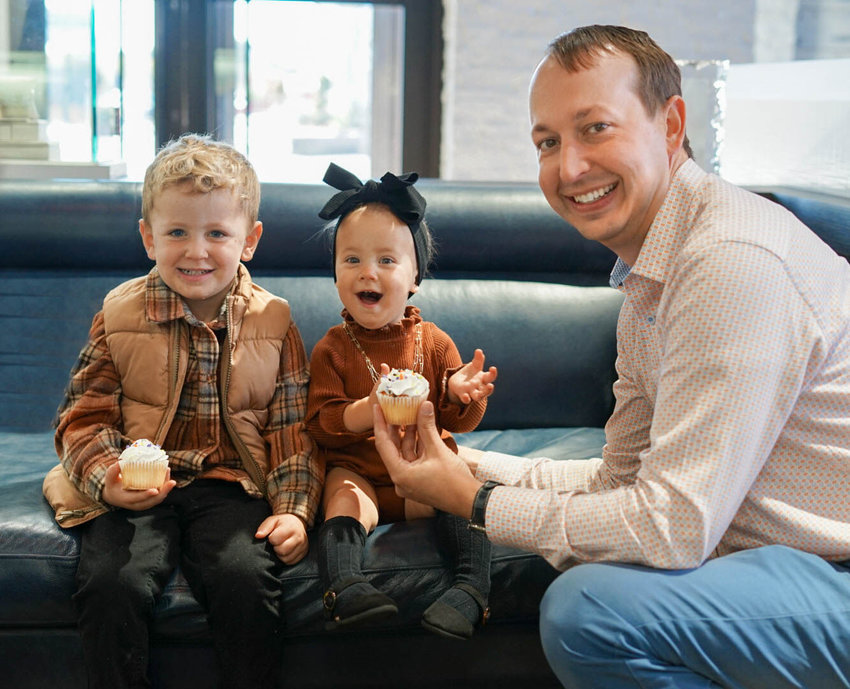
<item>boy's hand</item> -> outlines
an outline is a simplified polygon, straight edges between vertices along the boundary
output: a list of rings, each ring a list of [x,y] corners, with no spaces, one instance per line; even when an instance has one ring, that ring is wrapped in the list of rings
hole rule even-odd
[[[493,382],[497,376],[497,368],[493,366],[484,372],[484,352],[480,349],[476,349],[472,361],[465,365],[449,378],[447,386],[449,401],[455,404],[462,405],[483,399],[492,394],[494,387]]]
[[[115,507],[138,511],[142,511],[153,507],[162,502],[171,490],[176,486],[176,482],[170,478],[170,467],[166,472],[166,477],[161,487],[144,490],[130,490],[124,489],[120,476],[120,468],[117,461],[108,468],[104,478],[104,485],[101,496],[103,501]]]
[[[271,515],[263,521],[255,533],[255,537],[260,539],[267,538],[279,559],[287,565],[293,565],[302,559],[308,552],[308,541],[304,522],[297,516],[291,514]]]

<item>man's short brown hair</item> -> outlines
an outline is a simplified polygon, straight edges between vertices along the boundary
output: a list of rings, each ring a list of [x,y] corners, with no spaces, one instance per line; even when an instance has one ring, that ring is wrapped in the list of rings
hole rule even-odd
[[[620,53],[629,55],[635,60],[638,70],[637,94],[649,115],[654,115],[673,95],[681,96],[681,72],[672,57],[658,46],[647,33],[626,27],[606,25],[590,25],[572,30],[556,37],[547,47],[547,54],[557,60],[560,65],[570,73],[593,67],[601,55]],[[689,157],[693,157],[689,142],[686,135],[682,145]]]

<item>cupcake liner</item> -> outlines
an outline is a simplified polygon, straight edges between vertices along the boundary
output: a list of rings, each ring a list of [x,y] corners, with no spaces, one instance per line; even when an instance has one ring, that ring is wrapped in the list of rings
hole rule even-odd
[[[422,403],[427,398],[427,394],[419,397],[393,397],[388,395],[378,394],[378,400],[387,423],[400,426],[413,425],[416,423],[418,410]]]
[[[122,484],[125,489],[136,490],[146,490],[150,488],[159,488],[164,482],[168,465],[168,460],[164,458],[153,460],[118,460],[122,476]]]

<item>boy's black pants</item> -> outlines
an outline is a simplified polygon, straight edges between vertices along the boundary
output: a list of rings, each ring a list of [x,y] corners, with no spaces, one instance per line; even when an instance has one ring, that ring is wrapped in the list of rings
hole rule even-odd
[[[80,562],[77,575],[78,590],[75,597],[90,689],[112,689],[150,687],[147,675],[149,652],[149,631],[155,605],[176,566],[180,566],[196,598],[207,611],[224,687],[275,687],[280,659],[279,644],[281,586],[280,581],[281,563],[267,542],[253,538],[258,525],[271,513],[266,501],[249,497],[237,483],[201,479],[184,488],[175,489],[155,508],[139,512],[122,509],[108,512],[83,526]]]

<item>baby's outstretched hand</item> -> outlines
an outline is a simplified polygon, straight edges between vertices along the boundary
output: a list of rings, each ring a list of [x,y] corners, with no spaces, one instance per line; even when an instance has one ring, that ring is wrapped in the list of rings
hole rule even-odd
[[[450,377],[447,384],[449,400],[455,404],[466,404],[486,398],[494,391],[493,381],[497,378],[497,370],[495,365],[484,371],[485,356],[481,349],[475,349],[473,360],[465,365]]]

